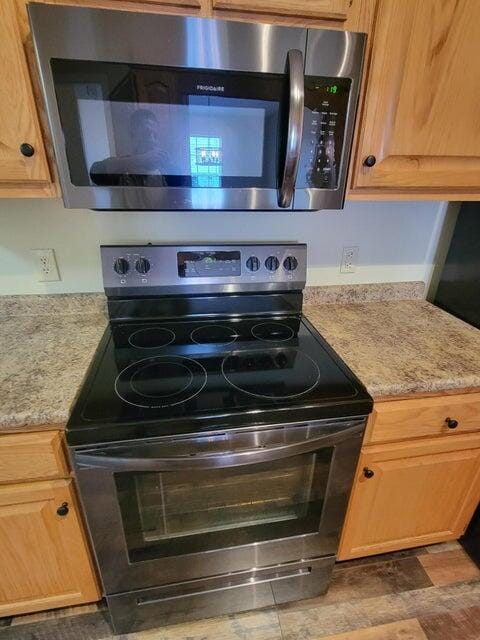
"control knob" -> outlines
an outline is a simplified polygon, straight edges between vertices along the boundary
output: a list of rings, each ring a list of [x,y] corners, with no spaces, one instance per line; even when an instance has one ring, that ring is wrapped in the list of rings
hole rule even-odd
[[[116,273],[120,275],[125,275],[128,273],[130,266],[128,262],[125,258],[120,257],[116,259],[115,259],[113,267]]]
[[[149,272],[150,268],[150,263],[148,259],[146,258],[141,258],[136,261],[135,267],[137,272],[141,274],[146,274]]]
[[[265,261],[265,265],[268,270],[271,271],[275,271],[278,269],[279,265],[279,261],[277,257],[273,256],[269,256]]]
[[[283,266],[286,271],[294,271],[297,267],[298,265],[298,261],[296,257],[292,256],[287,256],[283,262]]]
[[[248,270],[254,272],[259,270],[260,264],[258,257],[254,256],[252,256],[248,258],[246,262],[246,266]]]

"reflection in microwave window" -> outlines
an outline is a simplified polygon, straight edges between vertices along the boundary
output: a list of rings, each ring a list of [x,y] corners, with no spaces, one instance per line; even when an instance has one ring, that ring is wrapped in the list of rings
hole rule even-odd
[[[265,121],[265,109],[257,107],[233,105],[223,106],[221,102],[238,103],[244,101],[225,98],[189,96],[193,104],[185,105],[119,102],[82,98],[78,100],[78,107],[84,153],[91,181],[98,185],[167,186],[169,176],[190,176],[192,186],[205,187],[221,187],[222,175],[242,177],[261,176],[263,171],[263,144]],[[243,153],[238,153],[240,146]]]

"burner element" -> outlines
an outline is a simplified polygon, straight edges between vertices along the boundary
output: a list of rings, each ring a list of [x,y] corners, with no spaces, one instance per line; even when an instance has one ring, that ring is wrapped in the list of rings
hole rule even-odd
[[[254,325],[251,330],[252,335],[257,339],[269,342],[280,342],[287,341],[294,337],[294,333],[293,329],[284,323],[280,322],[265,322]]]
[[[128,341],[130,345],[136,348],[147,349],[161,348],[167,346],[175,340],[175,335],[172,330],[158,326],[150,326],[152,327],[143,328],[136,331],[129,336]]]
[[[192,341],[198,344],[218,344],[225,345],[233,342],[238,338],[237,334],[233,328],[225,325],[210,324],[196,328],[193,330],[190,336]]]
[[[305,352],[292,348],[272,349],[268,351],[236,351],[225,357],[222,363],[222,372],[226,380],[234,387],[252,396],[274,399],[284,399],[293,398],[307,393],[317,386],[320,379],[320,371],[316,363]]]
[[[177,362],[172,362],[166,361],[162,362],[155,361],[146,364],[132,375],[130,382],[132,389],[140,395],[152,398],[167,398],[178,394],[184,391],[191,385],[193,376],[188,366]]]
[[[186,402],[196,396],[204,388],[207,378],[207,373],[204,367],[198,361],[182,356],[159,356],[142,359],[131,364],[121,371],[115,381],[115,392],[125,402],[131,405],[143,408],[161,408],[174,406]]]

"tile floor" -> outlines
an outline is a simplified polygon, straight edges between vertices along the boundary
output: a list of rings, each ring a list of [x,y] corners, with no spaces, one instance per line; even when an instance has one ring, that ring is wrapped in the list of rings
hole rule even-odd
[[[326,595],[269,609],[187,623],[121,636],[112,636],[104,604],[91,605],[45,612],[0,620],[0,640],[148,640],[480,640],[480,571],[458,543],[454,542],[340,563],[335,568],[330,589]]]

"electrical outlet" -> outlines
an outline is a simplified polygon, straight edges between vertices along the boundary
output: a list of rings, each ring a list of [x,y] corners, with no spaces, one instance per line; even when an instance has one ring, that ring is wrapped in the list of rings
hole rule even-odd
[[[350,247],[343,247],[342,260],[340,267],[340,273],[355,273],[358,261],[359,250],[359,246],[354,246]]]
[[[53,249],[32,249],[32,253],[34,257],[35,265],[37,273],[37,280],[40,282],[55,281],[59,281],[60,277],[54,251]]]

